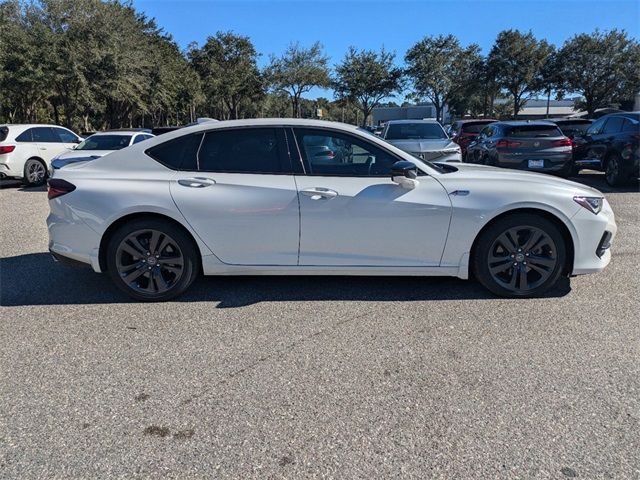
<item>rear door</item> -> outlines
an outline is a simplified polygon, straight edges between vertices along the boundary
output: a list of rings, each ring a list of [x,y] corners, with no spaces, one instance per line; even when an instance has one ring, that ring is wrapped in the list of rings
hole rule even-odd
[[[296,265],[298,260],[299,234],[299,209],[296,186],[283,128],[270,127],[215,129],[191,138],[189,159],[176,174],[171,183],[171,193],[177,206],[194,230],[223,263],[238,265]]]
[[[54,131],[60,139],[64,146],[67,151],[74,149],[76,145],[80,142],[80,138],[72,132],[64,128],[58,127],[52,127]]]

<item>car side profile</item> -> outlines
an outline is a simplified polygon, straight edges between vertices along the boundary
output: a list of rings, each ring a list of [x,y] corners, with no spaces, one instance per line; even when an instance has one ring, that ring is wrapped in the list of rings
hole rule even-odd
[[[52,169],[59,169],[68,164],[94,160],[110,153],[140,142],[150,139],[155,137],[150,132],[145,130],[141,131],[136,129],[121,129],[101,132],[96,133],[86,138],[71,151],[64,152],[56,157],[51,163]]]
[[[47,174],[51,161],[59,155],[72,150],[83,139],[71,131],[63,127],[52,125],[26,124],[9,124],[0,126],[0,178],[14,178],[19,179],[30,186],[42,185],[46,180]]]
[[[294,119],[262,119],[218,122],[185,128],[135,145],[91,162],[68,165],[49,179],[49,249],[58,260],[90,265],[97,272],[106,272],[120,289],[141,301],[164,301],[184,292],[200,272],[209,275],[394,275],[474,277],[495,294],[512,297],[533,297],[555,286],[560,277],[598,272],[609,263],[616,226],[613,213],[600,191],[551,176],[474,165],[425,162],[356,127],[339,123]],[[332,161],[316,156],[318,144],[340,146],[340,156]]]
[[[455,121],[451,125],[449,134],[451,137],[452,141],[460,145],[462,158],[466,157],[466,149],[469,144],[476,139],[484,127],[489,124],[498,121],[494,119],[467,119]]]
[[[492,123],[483,128],[478,137],[468,145],[465,161],[469,163],[476,163],[515,169],[556,174],[562,176],[569,176],[572,171],[572,141],[561,132],[557,125],[547,121],[506,121]]]
[[[602,117],[589,126],[584,134],[574,137],[575,146],[574,153],[576,170],[587,168],[604,171],[607,183],[612,186],[620,186],[640,176],[640,112],[619,112]]]

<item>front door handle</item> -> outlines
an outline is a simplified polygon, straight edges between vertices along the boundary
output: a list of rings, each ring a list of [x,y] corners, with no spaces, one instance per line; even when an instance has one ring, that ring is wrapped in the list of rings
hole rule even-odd
[[[300,193],[311,198],[313,200],[327,199],[331,199],[337,197],[338,193],[333,190],[321,187],[316,187],[312,188],[306,189],[300,191]]]
[[[193,178],[179,179],[177,183],[185,187],[198,188],[202,188],[214,185],[216,184],[215,180],[209,178],[203,177],[191,177]]]

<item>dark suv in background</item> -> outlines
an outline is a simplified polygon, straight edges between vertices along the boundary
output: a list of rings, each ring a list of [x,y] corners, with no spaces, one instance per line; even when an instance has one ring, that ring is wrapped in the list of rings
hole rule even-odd
[[[467,119],[465,120],[460,120],[456,121],[451,125],[449,133],[452,140],[460,146],[463,158],[464,158],[467,146],[480,135],[479,134],[486,125],[498,121],[494,119]]]
[[[574,137],[574,155],[576,172],[582,168],[594,169],[604,171],[607,183],[612,186],[622,185],[639,176],[640,140],[640,112],[620,112],[601,117],[590,126],[583,135]]]
[[[589,119],[573,118],[566,118],[564,119],[550,119],[549,121],[556,124],[560,129],[565,136],[572,139],[576,136],[583,135],[593,122],[594,121]]]
[[[556,124],[546,121],[506,121],[492,123],[484,127],[477,139],[469,144],[464,161],[509,168],[556,174],[567,177],[572,171],[573,164],[572,157],[572,141],[563,134]]]

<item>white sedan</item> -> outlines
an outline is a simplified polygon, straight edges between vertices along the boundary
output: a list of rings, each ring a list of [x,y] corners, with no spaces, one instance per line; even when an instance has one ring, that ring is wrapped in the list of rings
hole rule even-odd
[[[185,291],[200,272],[209,275],[397,275],[474,277],[496,295],[516,297],[533,297],[555,286],[560,277],[599,272],[610,262],[610,246],[616,231],[613,211],[598,190],[547,175],[492,168],[480,165],[427,163],[353,126],[310,120],[264,119],[200,124],[157,137],[88,163],[73,164],[57,171],[49,183],[49,249],[57,259],[88,264],[97,272],[106,272],[118,287],[138,300],[167,300]]]

